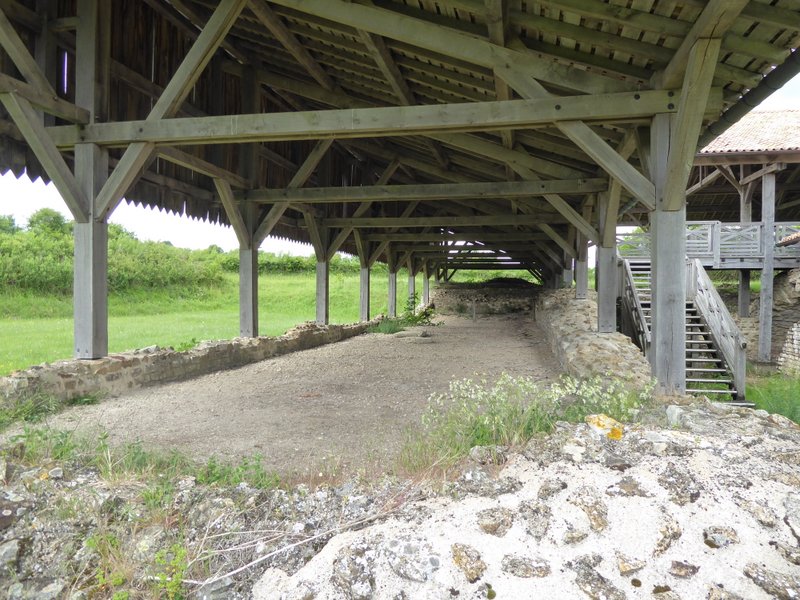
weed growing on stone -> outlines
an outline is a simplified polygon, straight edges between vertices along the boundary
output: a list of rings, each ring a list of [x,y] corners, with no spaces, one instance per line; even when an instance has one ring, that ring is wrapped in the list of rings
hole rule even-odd
[[[192,349],[198,346],[200,342],[196,338],[192,337],[191,340],[182,342],[178,344],[173,349],[178,352],[184,352]]]
[[[116,600],[127,600],[130,594],[128,590],[124,589],[126,585],[130,581],[133,574],[133,568],[119,539],[111,533],[97,533],[86,539],[85,545],[96,557],[97,565],[94,570],[92,578],[92,583],[96,592],[101,595],[105,595]]]
[[[423,431],[410,435],[401,454],[401,464],[406,470],[417,471],[433,464],[452,463],[465,456],[473,446],[521,446],[538,434],[550,432],[557,420],[580,422],[589,414],[603,413],[621,421],[628,421],[636,417],[642,406],[652,398],[652,388],[636,391],[628,389],[623,382],[599,377],[583,380],[565,376],[549,387],[542,387],[529,377],[514,377],[505,373],[496,381],[464,379],[451,382],[448,394],[431,395],[428,407],[422,418]]]
[[[185,597],[183,583],[188,567],[187,551],[185,547],[176,543],[169,548],[156,553],[155,562],[158,568],[156,591],[159,597],[171,600],[178,600]]]

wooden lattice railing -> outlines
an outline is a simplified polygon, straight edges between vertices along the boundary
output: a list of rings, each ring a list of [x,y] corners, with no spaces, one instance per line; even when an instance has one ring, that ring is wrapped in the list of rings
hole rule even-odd
[[[722,223],[718,221],[696,221],[687,223],[686,236],[686,253],[689,258],[701,260],[704,265],[716,268],[724,267],[724,262],[737,260],[756,261],[764,258],[765,241],[773,244],[789,235],[800,231],[800,223],[792,222],[783,222],[775,223],[771,235],[765,237],[763,223]],[[617,239],[618,252],[622,258],[649,258],[651,241],[649,232],[635,232],[627,234],[619,235]],[[774,254],[775,259],[797,259],[800,263],[800,244],[782,247],[775,247]]]

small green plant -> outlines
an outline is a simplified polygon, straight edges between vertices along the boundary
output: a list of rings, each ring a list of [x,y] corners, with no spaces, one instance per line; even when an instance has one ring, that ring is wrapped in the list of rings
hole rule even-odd
[[[68,400],[66,404],[69,406],[83,406],[94,405],[98,403],[100,399],[98,395],[87,395],[74,398]]]
[[[378,323],[369,327],[367,331],[369,333],[392,334],[397,333],[404,330],[403,324],[401,323],[399,319],[383,319]]]
[[[117,589],[124,586],[130,578],[126,572],[129,568],[129,564],[126,560],[126,555],[119,540],[115,535],[108,533],[97,533],[86,539],[85,545],[97,555],[98,563],[93,576],[93,583],[96,587],[96,592],[110,594],[112,598],[126,599],[129,595],[128,591]]]
[[[174,350],[178,352],[184,352],[192,349],[198,346],[199,342],[194,336],[191,340],[180,343],[175,346]]]
[[[399,319],[400,323],[406,326],[433,325],[434,309],[430,306],[426,306],[416,312],[416,307],[418,303],[418,296],[416,293],[407,299],[406,308],[404,312]]]
[[[162,478],[142,491],[141,496],[146,508],[151,511],[156,511],[166,509],[172,501],[174,486],[171,482]]]
[[[198,469],[196,476],[198,483],[209,484],[217,484],[227,486],[234,486],[245,481],[251,487],[267,489],[277,487],[280,483],[280,479],[277,474],[264,470],[262,458],[259,454],[252,457],[245,457],[237,464],[229,464],[221,462],[215,457],[211,457],[206,464]]]
[[[158,551],[155,556],[155,562],[159,569],[157,576],[157,590],[160,597],[170,600],[179,600],[184,598],[183,581],[188,567],[187,550],[182,544],[174,543],[167,549]]]

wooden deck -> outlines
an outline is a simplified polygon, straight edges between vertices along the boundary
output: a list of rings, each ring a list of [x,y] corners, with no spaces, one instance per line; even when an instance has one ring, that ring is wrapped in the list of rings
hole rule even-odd
[[[746,269],[759,270],[763,267],[765,254],[765,244],[768,240],[774,245],[780,240],[796,232],[800,232],[800,222],[780,222],[774,224],[772,235],[764,236],[764,223],[722,223],[718,221],[689,221],[686,227],[686,251],[689,258],[698,259],[705,268],[718,269]],[[636,232],[618,236],[618,253],[625,258],[649,258],[651,254],[651,241],[649,232]],[[774,246],[774,269],[800,268],[800,244],[781,247]]]

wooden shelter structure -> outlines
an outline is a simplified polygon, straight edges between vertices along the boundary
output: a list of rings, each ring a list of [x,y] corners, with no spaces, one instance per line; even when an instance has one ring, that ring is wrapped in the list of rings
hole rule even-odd
[[[75,355],[89,359],[107,353],[107,219],[122,199],[233,226],[240,243],[241,334],[258,335],[256,250],[269,233],[313,244],[317,259],[317,319],[327,321],[327,261],[340,248],[360,256],[364,277],[377,259],[388,262],[391,288],[400,265],[428,276],[443,268],[519,268],[556,282],[576,260],[577,296],[585,295],[587,242],[599,245],[599,330],[615,330],[615,228],[620,219],[649,218],[653,233],[653,366],[662,390],[681,392],[685,387],[683,332],[685,192],[699,138],[719,132],[800,70],[800,4],[793,0],[235,0],[1,0],[0,5],[0,101],[0,168],[52,179],[75,218]],[[362,285],[362,317],[370,314]]]
[[[687,209],[691,219],[704,220],[710,216],[735,224],[728,239],[728,246],[738,246],[742,250],[749,247],[751,252],[740,251],[738,259],[718,267],[739,270],[738,313],[748,318],[750,310],[750,270],[760,270],[759,335],[758,359],[769,363],[772,359],[773,278],[775,269],[800,267],[800,253],[794,249],[784,249],[791,244],[781,242],[798,237],[796,224],[800,221],[800,109],[751,112],[699,151],[695,160],[696,166],[690,180]]]

